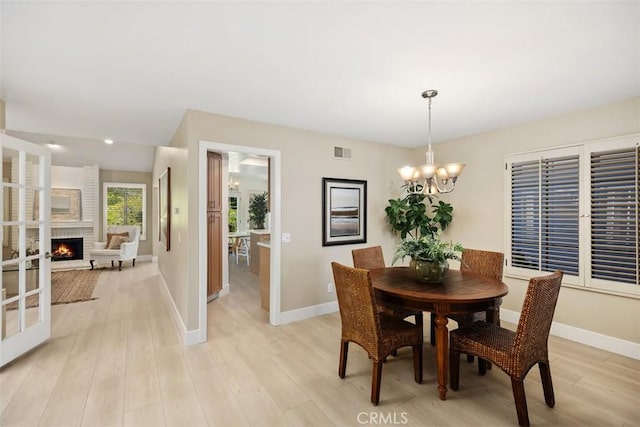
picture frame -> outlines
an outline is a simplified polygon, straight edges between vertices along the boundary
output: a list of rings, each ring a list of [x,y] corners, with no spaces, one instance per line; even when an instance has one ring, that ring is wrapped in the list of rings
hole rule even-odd
[[[322,205],[323,209],[322,218],[322,245],[325,246],[366,243],[367,239],[367,181],[361,180],[330,178],[324,177],[322,181]]]
[[[170,251],[171,223],[171,168],[169,166],[159,179],[159,197],[158,201],[159,211],[159,241],[164,246],[166,251]]]
[[[82,221],[81,189],[57,188],[51,188],[50,193],[50,203],[51,221]],[[33,194],[33,220],[38,221],[40,212],[40,192],[36,189]]]

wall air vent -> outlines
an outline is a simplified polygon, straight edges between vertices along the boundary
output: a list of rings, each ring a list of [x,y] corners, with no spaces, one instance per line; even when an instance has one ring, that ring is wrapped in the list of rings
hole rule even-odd
[[[334,158],[349,159],[351,158],[351,149],[347,148],[334,146]]]

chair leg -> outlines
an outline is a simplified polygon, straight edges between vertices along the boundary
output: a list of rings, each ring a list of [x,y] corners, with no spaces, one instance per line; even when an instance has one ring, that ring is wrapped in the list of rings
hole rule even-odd
[[[546,404],[550,407],[554,407],[555,401],[552,379],[550,371],[550,367],[548,361],[546,362],[539,362],[539,367],[540,373],[545,399]]]
[[[460,353],[453,351],[449,351],[449,365],[450,385],[451,389],[457,391],[459,387],[459,377],[460,357]]]
[[[478,360],[478,367],[479,375],[483,376],[486,375],[488,362],[485,360],[479,357]]]
[[[467,355],[467,362],[469,363],[473,363],[475,358],[474,355],[468,354]]]
[[[90,260],[91,270],[95,269],[94,268],[94,260]]]
[[[415,315],[415,324],[419,326],[419,327],[423,327],[423,313],[421,312],[417,312]]]
[[[349,343],[348,341],[342,341],[341,344],[340,352],[339,369],[339,377],[341,378],[345,378],[346,370],[347,359]]]
[[[132,267],[135,267],[135,257],[132,261]]]
[[[435,315],[434,313],[430,313],[430,344],[433,346],[435,346]]]
[[[122,261],[120,260],[118,261],[119,265],[119,271],[121,271],[122,267]]]
[[[511,380],[513,393],[517,412],[518,420],[520,426],[528,427],[529,425],[528,411],[527,407],[526,398],[523,380],[519,380],[512,378]]]
[[[115,261],[111,260],[111,267],[114,267],[114,262]]]
[[[423,350],[422,345],[413,346],[413,352],[414,374],[414,378],[417,383],[421,384],[423,380]]]
[[[373,405],[377,406],[379,402],[380,390],[380,385],[383,365],[382,361],[375,361],[375,359],[373,363],[372,376],[371,397],[371,401]]]

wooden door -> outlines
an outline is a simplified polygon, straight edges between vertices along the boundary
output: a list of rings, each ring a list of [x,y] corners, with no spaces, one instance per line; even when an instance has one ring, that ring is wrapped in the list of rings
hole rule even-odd
[[[208,256],[207,295],[210,296],[215,293],[219,292],[222,288],[222,255],[221,251],[222,243],[222,215],[221,211],[211,211],[207,213],[208,221],[208,229],[207,246]]]
[[[222,158],[220,154],[216,153],[208,152],[208,196],[207,211],[220,211],[222,207],[221,187],[222,181]]]
[[[216,153],[208,152],[208,157],[207,226],[207,293],[208,297],[222,289],[222,198],[222,158],[220,154]]]

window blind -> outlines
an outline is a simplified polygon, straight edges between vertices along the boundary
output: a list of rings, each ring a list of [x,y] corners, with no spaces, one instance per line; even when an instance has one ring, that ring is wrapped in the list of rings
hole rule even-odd
[[[539,270],[539,232],[540,194],[539,161],[533,161],[519,162],[511,164],[511,266]]]
[[[640,148],[633,148],[591,153],[590,163],[591,185],[591,277],[634,284],[639,284],[638,266],[640,239],[638,231],[639,216],[638,211],[640,180],[639,166]]]
[[[562,270],[566,274],[578,276],[579,257],[579,155],[561,157],[512,163],[511,168],[511,266],[546,271]]]

